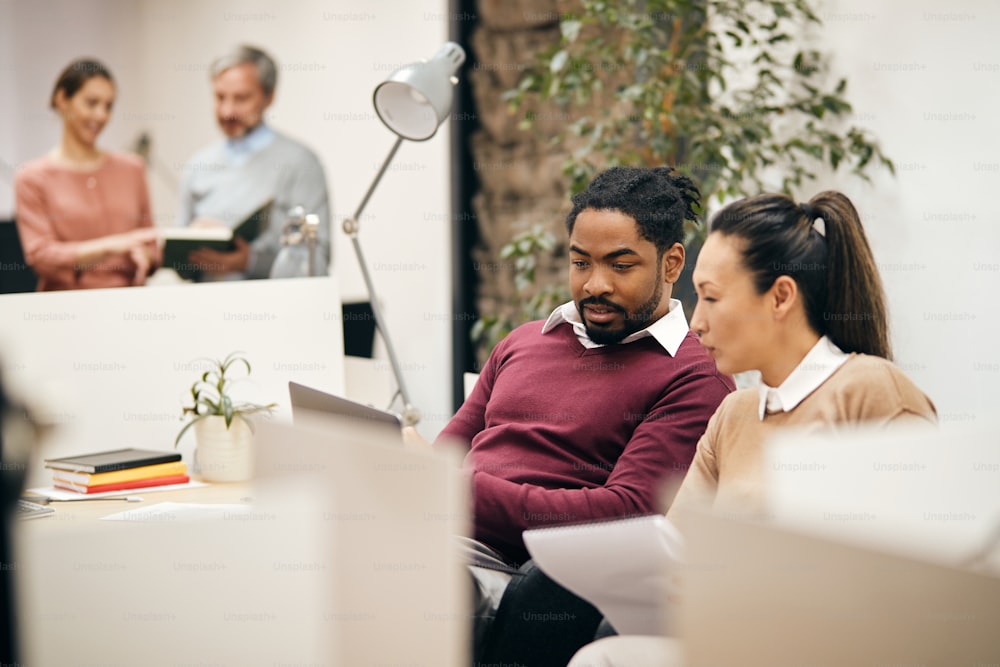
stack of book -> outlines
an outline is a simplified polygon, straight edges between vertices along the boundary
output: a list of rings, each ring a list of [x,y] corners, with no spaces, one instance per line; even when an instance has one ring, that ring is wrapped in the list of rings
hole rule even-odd
[[[57,488],[85,494],[90,494],[186,483],[191,481],[180,453],[130,448],[45,460],[45,467],[53,470],[53,485]]]

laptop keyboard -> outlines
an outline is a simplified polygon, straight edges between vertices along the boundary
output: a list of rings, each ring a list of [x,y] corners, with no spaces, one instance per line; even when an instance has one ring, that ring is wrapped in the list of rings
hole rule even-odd
[[[18,499],[16,515],[18,519],[31,519],[51,515],[56,511],[53,508],[43,505],[22,499]]]

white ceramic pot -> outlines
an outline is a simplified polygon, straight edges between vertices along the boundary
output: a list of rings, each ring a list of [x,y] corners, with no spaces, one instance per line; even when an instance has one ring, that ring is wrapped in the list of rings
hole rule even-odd
[[[213,482],[233,482],[249,480],[252,476],[253,468],[253,433],[244,419],[234,418],[227,430],[223,416],[215,415],[198,421],[194,426],[197,445],[196,454],[196,467],[203,480]]]

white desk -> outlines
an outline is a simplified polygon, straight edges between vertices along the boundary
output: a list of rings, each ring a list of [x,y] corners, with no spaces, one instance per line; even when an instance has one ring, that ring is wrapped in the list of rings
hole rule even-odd
[[[16,543],[25,664],[92,664],[128,666],[227,665],[407,665],[433,667],[464,667],[468,661],[468,577],[452,538],[465,527],[466,497],[456,461],[327,430],[264,422],[257,428],[257,481],[244,484],[217,484],[189,490],[143,493],[143,503],[95,501],[56,504],[56,515],[19,523]],[[237,503],[248,496],[254,498],[251,514],[226,520],[143,522],[100,521],[101,516],[162,502]]]
[[[121,495],[138,496],[144,499],[140,502],[101,500],[87,500],[64,502],[52,502],[50,506],[56,511],[47,517],[16,522],[16,533],[29,539],[33,536],[64,530],[68,527],[84,527],[88,530],[120,530],[140,525],[136,522],[112,521],[100,521],[102,517],[125,510],[147,508],[163,502],[209,504],[237,504],[253,497],[253,482],[216,483],[184,489],[148,492],[141,489],[125,491]],[[29,493],[23,497],[29,500],[34,500]]]

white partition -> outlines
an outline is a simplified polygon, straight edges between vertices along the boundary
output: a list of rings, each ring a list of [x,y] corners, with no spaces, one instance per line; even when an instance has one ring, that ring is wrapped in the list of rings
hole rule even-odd
[[[469,663],[471,580],[454,536],[468,534],[468,481],[454,452],[407,449],[361,419],[355,425],[320,414],[296,414],[295,426],[273,423],[262,425],[258,434],[255,469],[255,505],[264,509],[296,497],[305,499],[301,520],[316,526],[315,533],[331,542],[331,591],[323,617],[324,634],[331,639],[336,652],[329,664],[356,667],[463,667]]]
[[[0,297],[0,363],[12,390],[37,408],[40,417],[58,426],[36,458],[27,483],[35,486],[49,480],[37,458],[124,447],[171,448],[181,425],[181,411],[190,397],[189,388],[207,367],[203,359],[242,350],[252,364],[252,375],[232,387],[238,399],[279,403],[273,419],[290,420],[287,381],[292,380],[335,393],[344,392],[342,315],[336,278],[294,279],[7,295]],[[180,447],[187,460],[194,447],[192,436],[186,436]]]
[[[826,435],[789,431],[774,436],[764,449],[764,470],[769,516],[782,525],[810,534],[951,566],[962,564],[980,552],[988,555],[996,572],[1000,572],[1000,552],[994,547],[1000,519],[1000,455],[996,444],[1000,426],[996,422],[971,428],[909,429],[884,430],[859,428]]]
[[[840,429],[836,434],[789,430],[775,436],[765,447],[762,465],[768,504],[766,523],[746,521],[735,511],[714,514],[687,512],[677,517],[686,542],[679,630],[684,643],[685,665],[731,665],[759,666],[922,665],[926,667],[997,664],[1000,653],[995,627],[1000,614],[1000,553],[997,548],[997,528],[1000,523],[1000,457],[996,445],[996,423],[967,428]]]
[[[996,664],[1000,651],[996,638],[996,620],[1000,614],[1000,576],[869,549],[779,526],[739,521],[709,514],[689,513],[680,625],[685,667],[736,665],[747,667],[780,667],[903,666],[946,667]]]

